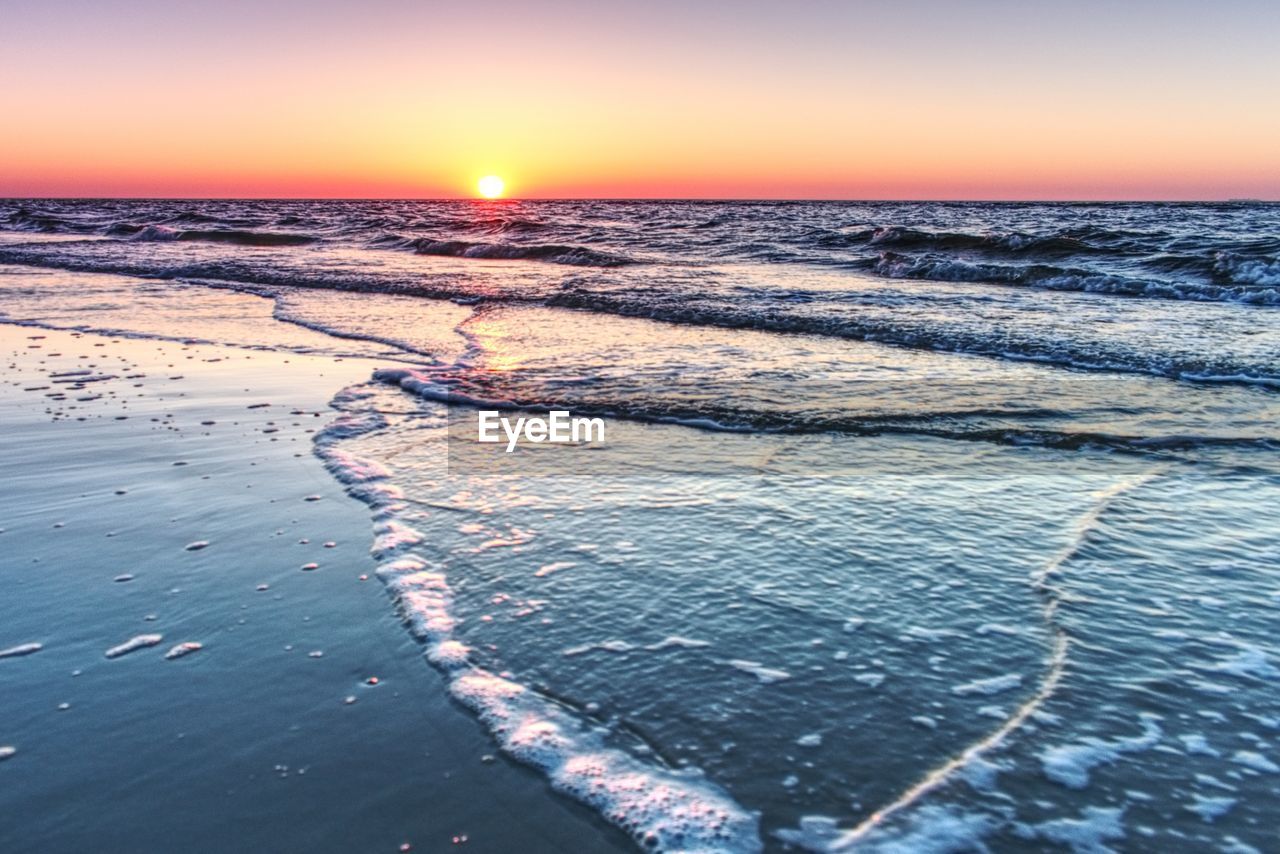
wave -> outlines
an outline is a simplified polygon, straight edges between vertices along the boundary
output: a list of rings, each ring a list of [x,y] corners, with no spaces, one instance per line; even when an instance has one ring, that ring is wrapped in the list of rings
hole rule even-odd
[[[1123,239],[1118,235],[1093,231],[1068,232],[1053,234],[1035,234],[1026,232],[976,233],[922,230],[903,226],[893,225],[833,231],[820,228],[806,237],[812,245],[824,248],[846,248],[862,246],[900,250],[964,251],[992,255],[1037,255],[1049,257],[1096,254],[1112,254],[1124,251]]]
[[[414,296],[435,299],[455,299],[468,298],[480,301],[491,298],[520,299],[519,293],[513,290],[498,294],[479,293],[470,289],[461,289],[449,282],[437,283],[428,279],[391,279],[372,273],[366,276],[348,271],[331,271],[315,268],[302,272],[298,269],[268,267],[235,258],[190,262],[164,263],[145,258],[125,257],[90,257],[65,254],[40,254],[29,246],[0,247],[0,264],[17,264],[66,270],[74,272],[110,274],[172,280],[217,287],[227,287],[254,292],[256,287],[284,287]]]
[[[1280,388],[1280,371],[1206,354],[1199,358],[1140,353],[1130,348],[1096,351],[1064,341],[1016,337],[996,331],[990,333],[937,326],[921,326],[852,313],[833,315],[798,314],[778,311],[776,306],[724,303],[677,296],[661,297],[606,293],[567,286],[546,301],[547,305],[694,325],[750,329],[782,333],[822,335],[916,349],[969,354],[994,358],[1035,362],[1073,369],[1143,374],[1187,381],[1241,383]]]
[[[201,213],[197,211],[183,211],[163,220],[164,224],[205,225],[215,225],[226,226],[232,224],[222,217]]]
[[[639,263],[632,258],[577,246],[557,244],[524,244],[473,242],[458,240],[444,240],[427,237],[405,237],[397,235],[385,235],[375,239],[374,244],[382,248],[404,249],[423,255],[496,260],[532,260],[578,266],[617,267]]]
[[[121,237],[140,242],[190,241],[223,243],[254,247],[279,247],[308,245],[318,242],[319,238],[309,235],[274,232],[267,232],[227,229],[178,229],[168,225],[117,223],[107,229],[107,236]]]
[[[487,234],[511,234],[534,233],[544,231],[550,228],[549,224],[541,221],[516,217],[483,217],[468,221],[467,226]]]
[[[95,226],[71,219],[34,211],[20,206],[5,219],[5,227],[10,230],[40,233],[93,233]]]
[[[391,481],[391,472],[377,461],[355,455],[343,446],[347,440],[385,428],[386,419],[374,412],[346,412],[316,434],[313,450],[349,494],[368,505],[374,522],[377,577],[385,584],[410,632],[426,647],[426,659],[445,676],[451,695],[472,711],[510,757],[543,773],[553,788],[596,810],[604,819],[629,834],[645,851],[719,851],[752,854],[761,850],[758,815],[743,808],[725,791],[694,769],[670,769],[658,761],[642,759],[604,735],[604,728],[567,703],[473,663],[474,654],[455,630],[460,620],[455,611],[448,564],[432,560],[422,544],[428,539],[404,517],[403,491]],[[340,409],[361,396],[359,386],[340,391],[333,404]]]
[[[59,268],[74,271],[169,279],[247,289],[259,286],[302,288],[401,295],[478,304],[488,302],[550,306],[697,326],[752,329],[783,334],[812,334],[921,350],[961,353],[998,359],[1031,361],[1064,368],[1139,374],[1206,383],[1244,383],[1280,389],[1280,369],[1274,360],[1240,360],[1228,354],[1145,351],[1118,337],[1103,343],[1017,334],[1017,329],[977,329],[934,321],[919,322],[909,313],[885,315],[883,309],[894,309],[910,296],[751,289],[734,292],[730,298],[636,286],[607,290],[594,288],[594,276],[562,282],[554,292],[539,283],[506,282],[500,285],[457,275],[391,277],[374,270],[328,269],[315,265],[273,266],[236,258],[164,264],[142,257],[94,257],[61,243],[57,249],[34,245],[0,246],[0,262]],[[849,310],[821,312],[809,305],[813,303],[848,303]],[[855,310],[863,304],[876,311]]]
[[[1003,234],[976,234],[949,232],[931,232],[890,225],[872,230],[865,241],[873,246],[881,246],[954,250],[975,250],[1015,254],[1070,255],[1109,251],[1076,238],[1062,235],[1036,235],[1018,232]]]
[[[1042,264],[1018,265],[986,263],[949,258],[931,254],[917,256],[886,252],[869,267],[877,274],[888,278],[1016,285],[1053,290],[1148,298],[1218,302],[1238,302],[1266,306],[1280,305],[1280,264],[1265,260],[1222,258],[1208,264],[1208,269],[1225,273],[1223,282],[1145,279]],[[1170,261],[1170,272],[1188,272],[1189,266],[1174,269]]]
[[[474,408],[544,412],[558,408],[571,409],[575,415],[616,418],[651,423],[664,423],[722,432],[769,432],[794,434],[905,435],[1023,447],[1030,446],[1067,451],[1094,449],[1148,455],[1174,454],[1205,449],[1280,451],[1280,437],[1199,435],[1181,433],[1165,435],[1132,435],[1094,430],[1069,430],[1037,425],[1035,419],[1057,418],[1070,421],[1070,413],[1039,409],[977,409],[866,415],[834,415],[745,409],[703,400],[692,406],[670,398],[652,397],[641,400],[585,400],[557,397],[544,386],[529,383],[530,388],[488,387],[486,374],[460,373],[450,366],[435,368],[387,368],[374,371],[374,380],[398,387],[426,400]],[[503,377],[508,382],[519,379]]]
[[[1165,273],[1183,276],[1197,276],[1229,288],[1246,288],[1269,289],[1280,288],[1280,258],[1273,254],[1251,253],[1227,250],[1218,250],[1210,254],[1163,254],[1151,257],[1144,262],[1145,266]]]

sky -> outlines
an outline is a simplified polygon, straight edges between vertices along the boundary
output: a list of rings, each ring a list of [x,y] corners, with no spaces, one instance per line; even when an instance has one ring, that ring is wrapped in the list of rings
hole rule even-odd
[[[270,0],[193,3],[168,0],[0,0],[0,196],[289,197],[470,197],[484,174],[501,175],[512,197],[903,199],[1280,199],[1280,2],[1151,0],[1053,2],[989,0],[789,0],[634,0],[497,0],[441,3],[430,0]]]

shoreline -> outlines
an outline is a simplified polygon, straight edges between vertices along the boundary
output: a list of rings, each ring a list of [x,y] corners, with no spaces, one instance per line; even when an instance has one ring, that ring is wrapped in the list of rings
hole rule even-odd
[[[541,776],[501,756],[482,726],[450,697],[441,675],[426,663],[377,582],[358,580],[373,573],[368,516],[312,454],[311,436],[331,419],[330,399],[342,386],[367,380],[377,362],[50,330],[4,323],[0,335],[10,372],[0,394],[7,425],[3,441],[9,472],[0,491],[9,510],[0,523],[6,605],[0,608],[0,650],[40,643],[39,650],[0,660],[0,745],[15,748],[0,766],[0,805],[28,819],[0,829],[4,850],[228,850],[397,850],[404,844],[431,850],[465,837],[472,850],[558,850],[588,844],[598,850],[629,850],[627,840],[587,809],[554,794]],[[148,815],[147,822],[114,823],[109,814]]]

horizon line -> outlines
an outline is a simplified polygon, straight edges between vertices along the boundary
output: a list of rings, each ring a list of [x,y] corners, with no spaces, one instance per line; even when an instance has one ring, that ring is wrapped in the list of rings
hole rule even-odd
[[[1280,204],[1280,198],[1232,197],[1205,199],[1163,199],[1141,198],[1114,199],[1064,198],[924,198],[784,197],[679,197],[616,197],[612,196],[516,197],[490,198],[463,196],[422,197],[408,196],[205,196],[83,195],[14,196],[2,195],[0,201],[230,201],[249,202],[272,201],[359,202],[397,201],[408,202],[474,202],[492,204],[509,202],[673,202],[730,203],[832,203],[869,204],[879,203],[1042,204],[1222,204],[1227,203]]]

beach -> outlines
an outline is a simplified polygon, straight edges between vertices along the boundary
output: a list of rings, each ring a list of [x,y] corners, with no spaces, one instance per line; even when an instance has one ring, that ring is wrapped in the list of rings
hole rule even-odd
[[[1266,851],[1280,759],[1274,568],[1280,549],[1275,251],[1255,234],[1275,213],[1227,206],[616,202],[64,202],[7,202],[0,212],[0,340],[5,361],[0,608],[0,801],[3,850],[379,850],[765,851],[1214,849]],[[509,446],[475,441],[478,412],[544,418],[556,410],[600,421],[603,441]]]
[[[1280,854],[1280,110],[1280,3],[675,2],[177,2],[7,3],[0,23],[0,468],[0,854],[445,854]]]
[[[440,850],[460,839],[472,850],[624,850],[625,840],[586,809],[550,795],[540,777],[502,757],[468,713],[453,702],[397,618],[373,572],[367,509],[349,497],[312,453],[312,435],[335,416],[328,399],[346,384],[364,380],[379,363],[2,326],[4,455],[0,649],[39,644],[39,650],[0,659],[0,743],[15,750],[0,766],[0,848],[6,851],[143,850],[379,851]],[[105,653],[133,638],[162,638],[114,659]],[[200,650],[169,659],[183,643],[199,643]]]

